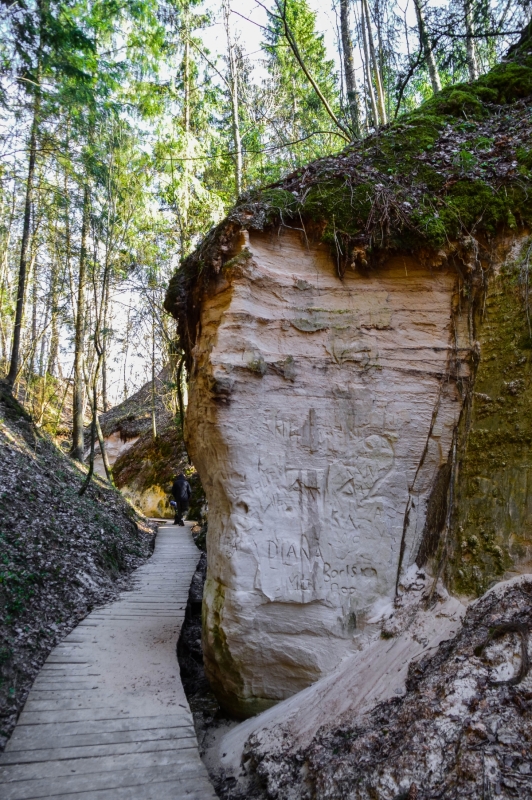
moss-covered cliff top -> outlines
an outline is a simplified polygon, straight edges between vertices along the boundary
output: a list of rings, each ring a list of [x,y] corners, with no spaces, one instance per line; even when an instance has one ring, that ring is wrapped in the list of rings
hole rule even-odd
[[[432,252],[462,239],[487,241],[500,229],[532,225],[532,25],[528,25],[518,43],[510,49],[505,60],[475,82],[447,87],[420,107],[363,140],[352,143],[338,154],[317,160],[285,177],[280,182],[244,194],[225,220],[209,233],[201,245],[186,259],[170,283],[164,307],[178,319],[182,344],[189,352],[193,327],[185,322],[196,319],[198,300],[211,277],[232,257],[231,243],[238,230],[264,230],[281,226],[300,228],[309,241],[329,243],[341,276],[348,266],[369,267],[377,263],[384,252],[422,250]]]

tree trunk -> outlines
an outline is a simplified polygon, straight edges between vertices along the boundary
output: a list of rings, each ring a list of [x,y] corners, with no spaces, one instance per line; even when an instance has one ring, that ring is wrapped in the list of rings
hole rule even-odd
[[[84,462],[84,383],[83,370],[85,317],[84,313],[87,251],[89,223],[89,188],[87,183],[84,187],[80,258],[79,263],[77,302],[77,308],[75,324],[74,380],[73,393],[73,438],[71,454],[74,459]]]
[[[108,322],[110,281],[108,281],[106,285],[103,312],[102,351],[102,402],[104,414],[109,410],[108,395],[108,371],[107,354]]]
[[[190,168],[189,160],[190,150],[190,72],[189,11],[187,2],[185,9],[184,18],[185,34],[183,64],[184,102],[184,119],[183,119],[185,139],[185,158],[183,166],[183,196],[182,209],[180,213],[181,219],[181,243],[182,255],[187,255],[189,246],[188,226],[189,218],[189,206],[190,198],[189,196]]]
[[[85,480],[80,488],[78,495],[81,496],[85,493],[90,483],[93,474],[94,468],[95,447],[96,431],[97,403],[96,388],[93,389],[93,409],[91,425],[90,451],[89,462],[89,469]]]
[[[157,437],[156,410],[156,397],[155,374],[156,370],[155,365],[155,330],[154,309],[152,309],[152,353],[151,376],[151,401],[152,433],[154,441]]]
[[[48,295],[46,302],[44,318],[43,330],[41,338],[41,342],[39,359],[38,372],[39,376],[44,377],[45,373],[45,362],[47,339],[47,329],[49,324],[50,308],[50,298]]]
[[[423,9],[421,4],[422,0],[414,0],[421,47],[424,53],[433,91],[435,94],[441,90],[441,83],[438,69],[430,40],[426,26]]]
[[[98,341],[99,333],[98,334],[99,322],[97,319],[95,334],[95,347],[97,358],[95,369],[91,381],[85,370],[84,376],[89,396],[92,398],[90,402],[92,415],[92,420],[91,427],[93,427],[99,443],[103,463],[107,478],[110,484],[114,486],[114,480],[112,474],[112,470],[106,453],[105,442],[98,415],[97,389],[102,362],[103,351]],[[94,455],[91,454],[91,460]]]
[[[6,235],[4,249],[2,256],[2,266],[0,284],[0,338],[2,350],[2,359],[3,365],[7,366],[9,356],[8,349],[9,351],[8,339],[10,338],[7,326],[8,316],[3,314],[4,305],[7,299],[10,295],[9,266],[9,256],[11,240],[11,234],[13,223],[15,217],[16,197],[16,183],[13,187],[11,202],[11,210],[9,216],[9,220],[6,226]]]
[[[356,86],[356,81],[353,60],[353,51],[349,25],[349,9],[348,4],[349,0],[340,0],[340,18],[343,62],[346,88],[347,100],[353,133],[355,138],[360,138],[360,115],[359,98]]]
[[[364,57],[364,69],[367,87],[367,93],[369,97],[374,127],[378,129],[379,123],[379,116],[375,96],[371,74],[370,58],[368,40],[367,29],[365,19],[365,12],[364,1],[361,0],[361,10],[360,25],[362,30],[362,34]]]
[[[130,327],[130,321],[131,307],[132,306],[128,305],[127,313],[126,328],[124,346],[124,355],[123,378],[123,401],[127,400],[129,393],[128,389],[127,376],[127,360],[129,347]]]
[[[473,0],[464,0],[464,12],[466,32],[466,57],[469,74],[469,79],[472,81],[476,80],[479,76],[478,63],[476,53],[476,49],[474,41],[473,20],[473,15],[472,11],[473,7]]]
[[[105,446],[105,443],[98,415],[97,402],[96,404],[96,408],[94,412],[94,416],[96,429],[101,452],[103,463],[107,478],[110,484],[114,486],[114,480],[112,474],[112,470],[108,458]],[[93,399],[96,399],[96,390],[93,393]]]
[[[364,18],[366,22],[368,41],[372,67],[375,83],[380,124],[384,125],[388,122],[385,108],[385,101],[383,87],[380,70],[376,54],[371,26],[371,21],[368,0],[362,0],[362,4],[364,8]]]
[[[242,191],[242,152],[239,115],[238,82],[238,69],[235,56],[235,47],[231,37],[230,22],[230,13],[229,0],[223,0],[223,12],[227,38],[229,69],[229,85],[231,97],[232,115],[232,126],[235,154],[235,193],[237,200]]]
[[[286,8],[280,0],[275,0],[275,5],[278,12],[277,18],[283,23],[284,35],[297,62],[316,93],[328,114],[335,124],[341,133],[340,135],[347,141],[351,140],[350,131],[337,117],[306,64],[300,52],[295,38],[288,23],[286,12]]]
[[[37,370],[37,353],[36,351],[38,339],[38,278],[37,259],[35,259],[33,267],[32,286],[32,345],[31,368],[31,373],[35,374]]]
[[[16,306],[10,365],[7,381],[8,386],[12,392],[16,380],[19,368],[21,336],[24,311],[24,303],[26,291],[26,281],[28,269],[28,262],[30,238],[31,215],[32,207],[37,149],[37,138],[41,101],[40,85],[36,87],[33,108],[33,116],[30,139],[28,173],[26,183],[26,193],[19,267]]]
[[[50,340],[47,371],[51,376],[55,376],[57,371],[58,352],[59,346],[58,315],[58,298],[59,266],[57,258],[54,258],[51,271],[50,282],[51,329]]]

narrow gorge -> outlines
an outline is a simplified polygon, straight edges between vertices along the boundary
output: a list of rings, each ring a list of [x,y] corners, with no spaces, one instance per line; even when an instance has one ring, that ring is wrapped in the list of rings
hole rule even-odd
[[[384,656],[382,640],[405,637],[415,617],[420,627],[401,651],[402,666],[456,633],[468,604],[494,584],[531,571],[532,524],[530,486],[532,434],[529,285],[532,208],[529,195],[531,152],[532,39],[530,26],[505,61],[475,83],[447,89],[387,130],[297,171],[279,183],[247,194],[186,262],[170,284],[164,307],[176,317],[190,378],[185,434],[188,450],[203,483],[209,506],[208,567],[203,604],[203,647],[207,676],[223,707],[239,719],[253,716],[315,684],[324,700],[338,678],[337,697],[364,673],[369,681]],[[313,735],[361,703],[352,691],[345,704],[315,703],[311,689],[295,699],[227,736],[223,750],[236,752],[235,769],[247,747],[249,763],[265,763],[282,740],[289,750],[305,722],[305,701],[315,712]],[[283,793],[267,768],[263,775],[274,797],[323,796]],[[405,674],[374,700],[404,691]],[[276,732],[265,745],[260,732],[270,725]],[[290,731],[284,724],[297,707]]]

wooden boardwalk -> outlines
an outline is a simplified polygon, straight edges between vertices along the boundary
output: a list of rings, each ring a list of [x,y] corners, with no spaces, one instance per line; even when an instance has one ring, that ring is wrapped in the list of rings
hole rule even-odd
[[[189,587],[199,556],[188,527],[161,526],[152,558],[135,572],[132,591],[123,592],[118,600],[92,612],[49,656],[35,682],[11,739],[0,759],[0,800],[30,800],[34,798],[71,798],[79,800],[147,800],[214,800],[216,796],[199,755],[191,713],[180,681],[176,645],[185,612]]]

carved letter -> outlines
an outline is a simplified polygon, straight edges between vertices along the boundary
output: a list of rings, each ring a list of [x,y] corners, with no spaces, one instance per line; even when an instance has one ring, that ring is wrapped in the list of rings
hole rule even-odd
[[[292,554],[293,558],[297,558],[297,555],[295,549],[293,545],[290,545],[290,546],[286,555],[286,559],[289,559],[291,556]]]

